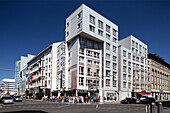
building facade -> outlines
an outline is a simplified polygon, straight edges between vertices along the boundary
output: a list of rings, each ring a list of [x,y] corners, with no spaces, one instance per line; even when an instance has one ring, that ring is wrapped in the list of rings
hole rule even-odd
[[[131,93],[132,91],[132,54],[131,50],[128,49],[120,45],[119,44],[118,51],[118,84],[119,96],[119,100],[121,100],[127,97],[132,97]]]
[[[148,57],[151,61],[151,77],[150,75],[151,83],[150,85],[152,96],[155,97],[156,100],[169,100],[170,98],[170,65],[166,62],[165,61],[165,60],[155,54],[148,53]]]
[[[0,83],[0,89],[2,90],[1,93],[3,94],[7,94],[8,91],[10,95],[12,95],[16,94],[15,83],[15,79],[3,79]]]
[[[20,57],[20,60],[16,61],[15,68],[15,87],[17,91],[18,96],[19,95],[23,95],[25,93],[26,89],[26,74],[27,62],[33,58],[34,57],[36,56],[34,55],[32,55],[28,54],[27,57],[23,56]]]
[[[147,57],[148,49],[146,44],[145,44],[141,41],[134,37],[134,36],[131,35],[119,41],[119,44],[132,51],[132,59],[131,57],[132,63],[132,73],[133,77],[132,82],[132,97],[136,97],[139,98],[143,95],[145,94],[149,94],[151,93],[150,90],[150,61]]]
[[[114,97],[112,96],[118,96],[118,26],[85,5],[83,3],[79,8],[72,13],[66,20],[66,31],[65,29],[66,35],[66,51],[68,51],[68,63],[66,71],[68,71],[68,75],[71,81],[68,82],[68,86],[67,90],[73,91],[75,95],[86,95],[90,96],[95,95],[102,97],[100,98],[106,97],[108,101]]]
[[[41,52],[31,60],[27,63],[27,70],[26,74],[27,80],[27,86],[26,84],[27,90],[27,95],[31,96],[30,97],[34,96],[34,98],[42,98],[43,96],[47,96],[49,97],[53,95],[57,95],[58,93],[58,89],[60,92],[60,88],[59,90],[61,83],[60,85],[58,81],[59,80],[64,80],[64,78],[62,78],[58,77],[58,71],[60,70],[57,64],[58,63],[62,64],[59,62],[58,61],[58,55],[61,56],[63,55],[60,51],[58,47],[61,45],[65,46],[65,42],[56,42],[58,43],[54,43],[49,46]],[[62,73],[62,77],[64,76],[64,73]],[[65,86],[61,86],[64,87],[66,87]],[[64,57],[59,57],[62,58]],[[62,84],[63,85],[63,82]]]

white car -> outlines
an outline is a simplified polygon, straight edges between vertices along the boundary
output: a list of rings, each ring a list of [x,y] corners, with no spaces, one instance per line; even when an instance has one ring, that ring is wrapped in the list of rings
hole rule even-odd
[[[3,101],[3,104],[13,104],[14,102],[13,103],[13,98],[9,96],[5,96],[2,101]]]
[[[22,97],[20,96],[14,96],[14,101],[17,102],[22,102]]]
[[[142,95],[142,97],[140,99],[141,102],[148,97],[153,97],[150,95]]]

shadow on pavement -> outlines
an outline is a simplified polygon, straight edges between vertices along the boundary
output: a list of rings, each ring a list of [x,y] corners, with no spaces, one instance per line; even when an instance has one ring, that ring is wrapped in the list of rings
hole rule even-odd
[[[22,111],[18,111],[6,112],[2,112],[5,113],[49,113],[47,112],[46,112],[38,110],[24,110]]]

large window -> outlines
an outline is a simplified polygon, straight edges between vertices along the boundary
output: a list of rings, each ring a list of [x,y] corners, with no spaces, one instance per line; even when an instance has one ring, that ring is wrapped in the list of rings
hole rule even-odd
[[[106,86],[110,86],[110,79],[106,79]]]
[[[87,41],[87,45],[88,47],[92,47],[92,41],[88,40]]]
[[[92,66],[92,60],[87,60],[87,64],[88,66]]]
[[[113,56],[113,61],[116,61],[117,59],[117,57],[115,56]]]
[[[83,65],[84,63],[84,57],[79,57],[79,63]]]
[[[90,16],[90,23],[94,24],[95,26],[95,17],[91,15]]]
[[[117,87],[116,86],[117,81],[115,79],[113,82],[113,87]]]
[[[106,76],[109,77],[110,75],[110,70],[106,70]]]
[[[95,27],[91,25],[89,25],[89,30],[93,32],[95,32]]]
[[[117,36],[117,32],[114,28],[113,30],[113,35],[116,36]]]
[[[99,54],[100,55],[98,52],[94,52],[94,56],[95,58],[99,58]]]
[[[117,41],[117,39],[113,37],[113,42],[116,43]]]
[[[94,72],[94,76],[99,76],[99,69],[95,69]]]
[[[92,69],[91,68],[87,68],[87,74],[88,76],[92,76]]]
[[[84,75],[84,67],[79,67],[79,73],[80,75]]]
[[[106,53],[106,59],[110,60],[110,54]]]
[[[126,74],[123,74],[123,80],[126,80]]]
[[[110,40],[110,35],[108,34],[106,34],[106,39]]]
[[[92,51],[88,50],[87,51],[86,55],[88,56],[92,56]]]
[[[108,61],[106,61],[106,67],[109,68],[110,68],[110,62]]]
[[[95,61],[94,60],[94,65],[95,67],[99,67],[99,62]]]
[[[126,88],[126,82],[123,82],[123,88]]]
[[[110,50],[110,44],[108,43],[106,43],[106,49],[109,50]]]
[[[82,85],[83,87],[84,83],[84,77],[79,77],[79,85]]]
[[[110,26],[108,25],[106,25],[106,31],[110,33]]]
[[[98,30],[98,35],[103,36],[103,31],[102,30]]]
[[[113,63],[113,69],[116,70],[116,63]]]
[[[98,27],[102,29],[103,29],[103,22],[99,20],[98,21]]]

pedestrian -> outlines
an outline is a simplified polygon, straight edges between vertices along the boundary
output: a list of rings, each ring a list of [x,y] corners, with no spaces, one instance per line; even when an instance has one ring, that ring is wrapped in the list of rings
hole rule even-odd
[[[88,103],[88,96],[86,94],[85,100],[86,98],[86,103]]]
[[[104,96],[104,105],[106,102],[106,98]]]
[[[95,104],[96,101],[96,97],[94,95],[93,100]]]

